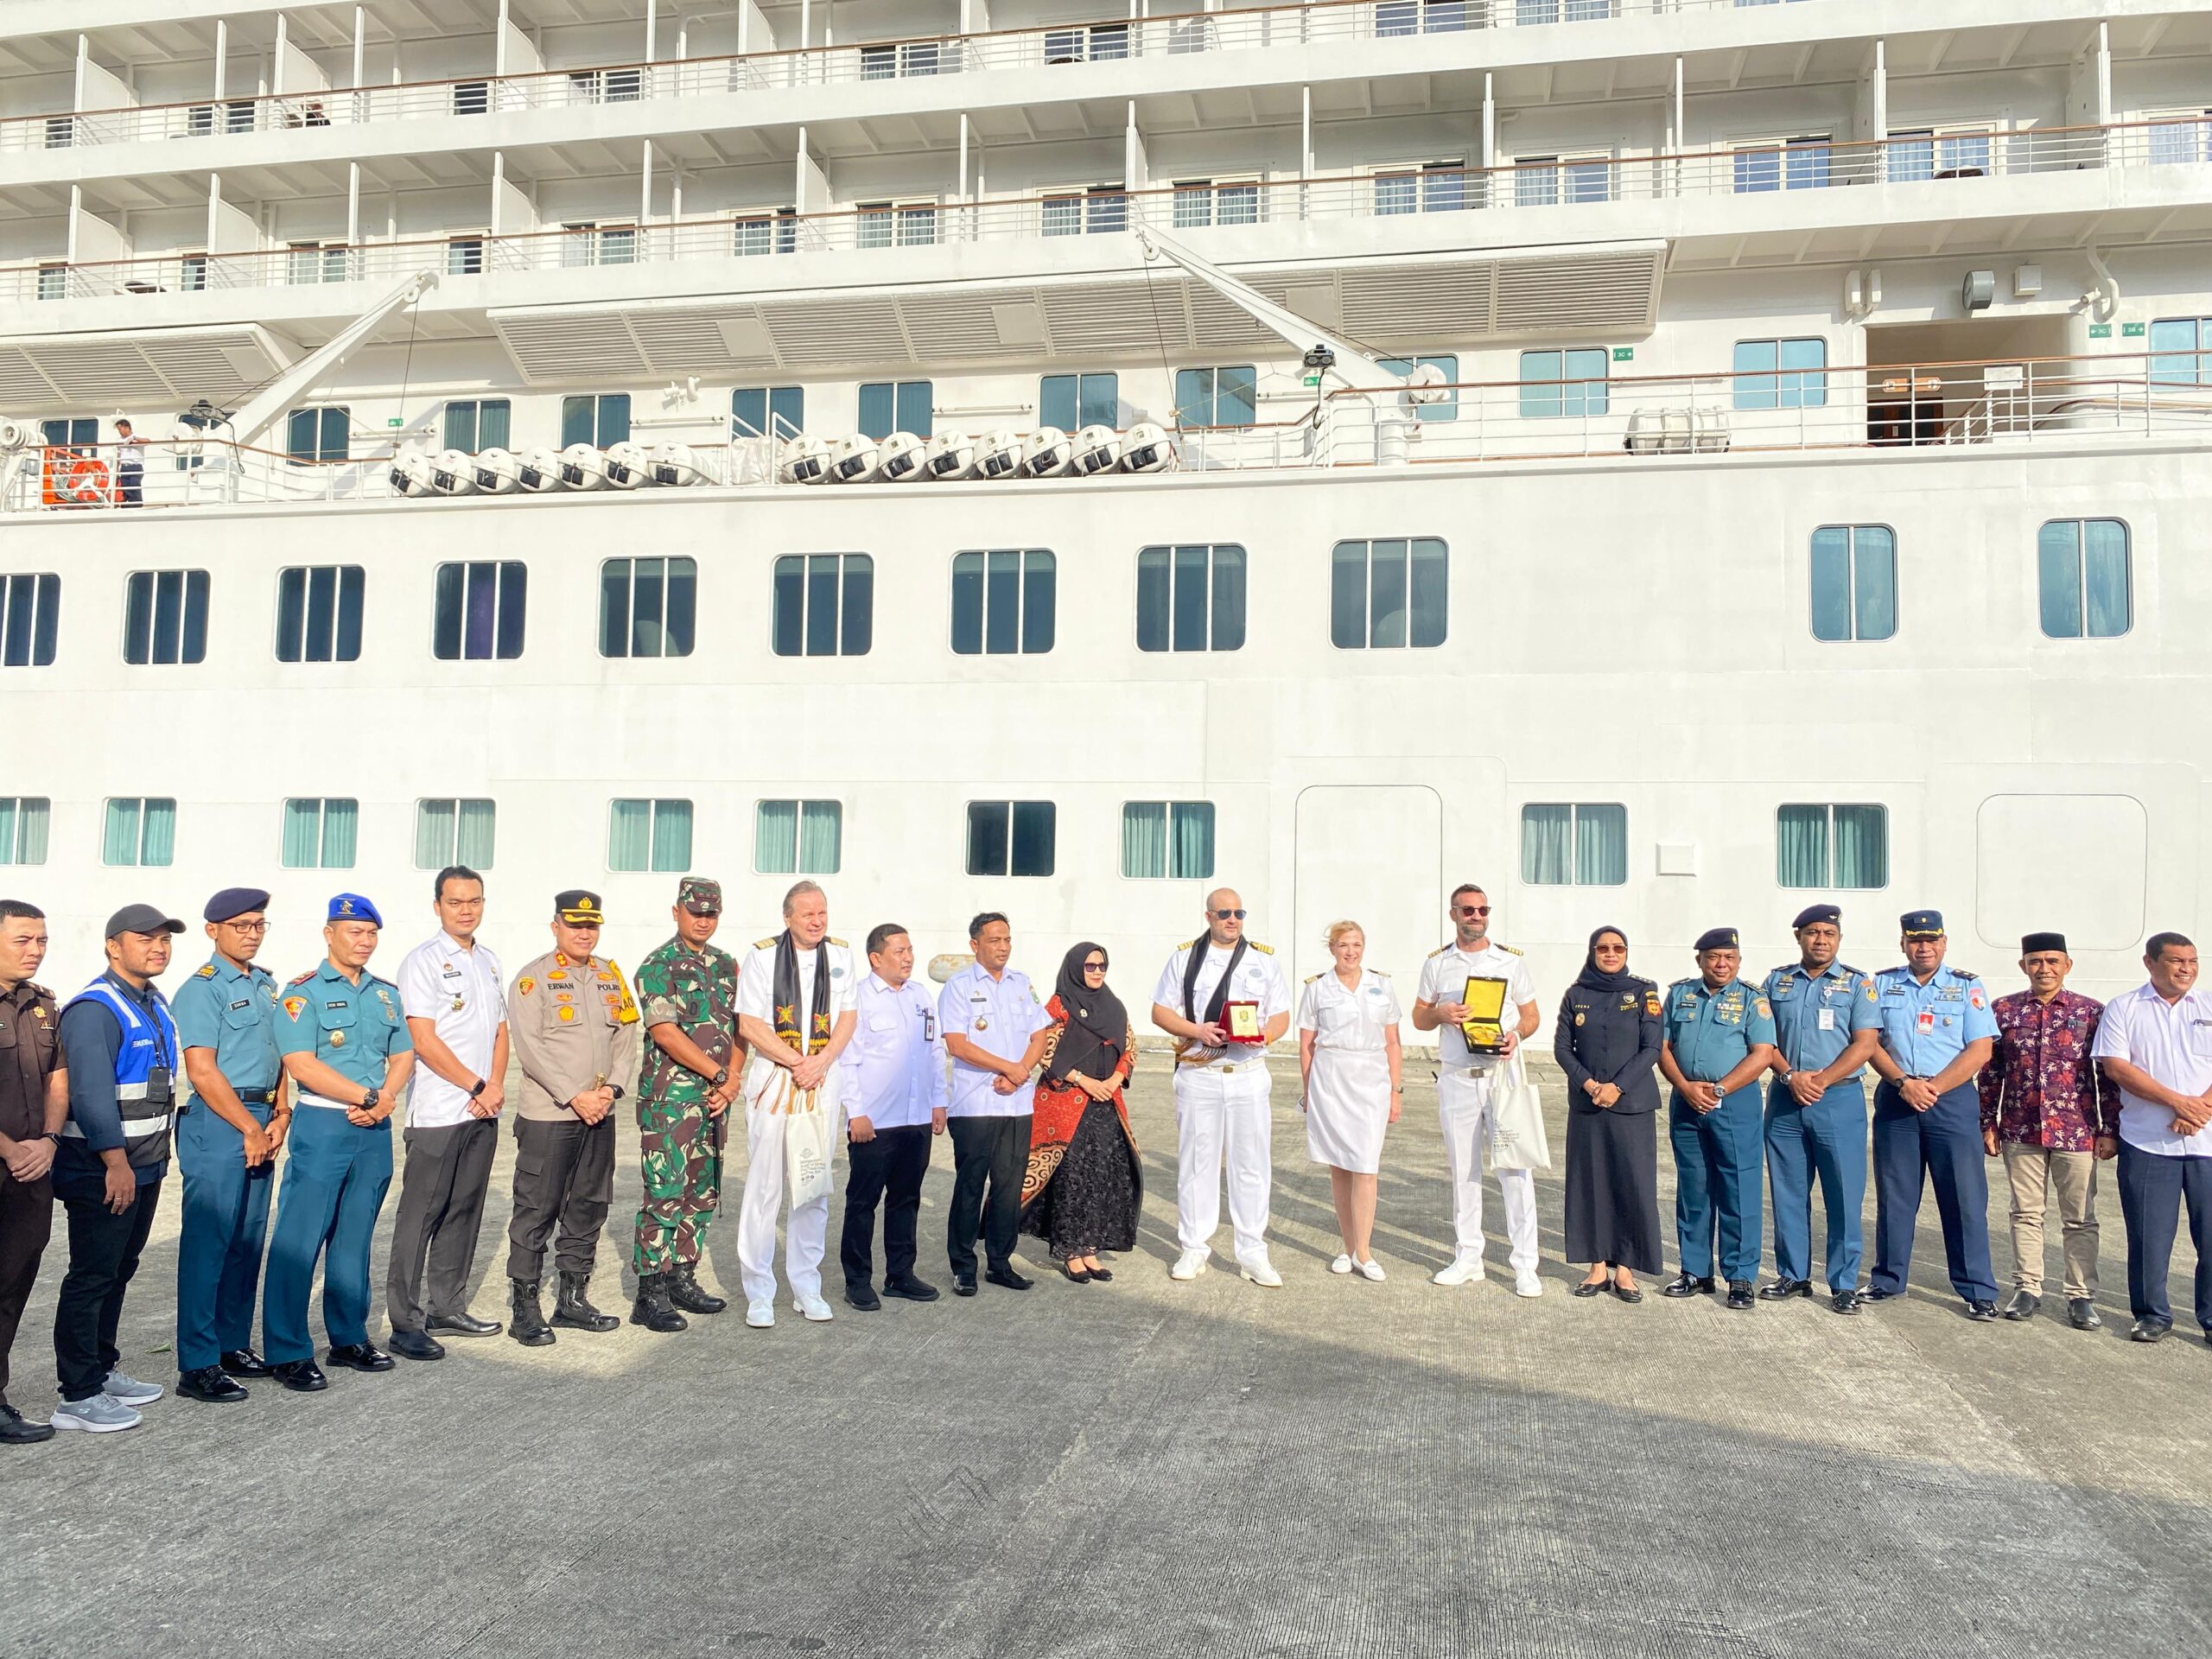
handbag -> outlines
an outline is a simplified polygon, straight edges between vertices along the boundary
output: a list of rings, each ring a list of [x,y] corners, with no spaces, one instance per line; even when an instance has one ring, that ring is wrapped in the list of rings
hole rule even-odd
[[[781,1089],[782,1099],[775,1103],[762,1103],[782,1119],[787,1201],[794,1208],[817,1199],[827,1199],[834,1189],[832,1118],[840,1115],[822,1103],[819,1092],[803,1101],[791,1087],[789,1072],[779,1068],[770,1087]]]
[[[1491,1083],[1490,1118],[1491,1128],[1490,1160],[1492,1169],[1530,1171],[1550,1168],[1551,1160],[1540,1090],[1529,1077],[1518,1048],[1509,1064]]]

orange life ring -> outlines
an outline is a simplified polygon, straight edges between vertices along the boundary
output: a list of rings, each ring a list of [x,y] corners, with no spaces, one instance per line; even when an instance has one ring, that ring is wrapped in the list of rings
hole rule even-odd
[[[85,456],[74,459],[68,467],[62,483],[64,498],[76,504],[91,505],[108,501],[111,498],[109,468],[105,462],[94,457]]]

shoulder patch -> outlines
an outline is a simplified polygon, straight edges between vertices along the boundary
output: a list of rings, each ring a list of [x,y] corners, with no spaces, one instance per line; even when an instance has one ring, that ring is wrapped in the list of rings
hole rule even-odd
[[[1264,954],[1274,955],[1272,947],[1255,940],[1248,940],[1250,949]]]
[[[1771,1018],[1771,1007],[1766,998],[1763,996],[1755,996],[1753,1000],[1755,1010],[1761,1018]]]
[[[1662,997],[1656,987],[1647,987],[1643,995],[1644,1010],[1647,1017],[1658,1017],[1662,1012]]]
[[[203,979],[211,979],[215,976],[217,969],[213,962],[201,966],[196,972],[195,976]]]
[[[316,969],[311,969],[296,976],[289,982],[287,985],[295,986],[305,983],[315,977]]]
[[[300,1017],[306,1006],[306,998],[294,995],[283,1000],[282,1006],[288,1016],[296,1020]]]
[[[524,975],[518,982],[518,993],[525,997],[531,995],[536,988],[536,980],[532,976]]]

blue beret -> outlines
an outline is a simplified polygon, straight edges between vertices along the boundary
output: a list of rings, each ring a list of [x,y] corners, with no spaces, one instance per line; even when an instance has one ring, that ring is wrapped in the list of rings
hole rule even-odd
[[[247,913],[265,910],[271,896],[265,891],[242,887],[226,888],[217,892],[207,902],[203,912],[203,919],[209,923],[222,923]]]
[[[1736,950],[1740,949],[1738,931],[1728,927],[1716,927],[1707,931],[1696,939],[1694,949],[1699,952],[1719,950]]]
[[[1840,906],[1831,904],[1816,904],[1808,906],[1797,914],[1792,924],[1793,931],[1801,930],[1809,925],[1819,924],[1840,925],[1841,913]]]
[[[1930,909],[1905,912],[1900,918],[1901,931],[1904,938],[1942,938],[1945,932],[1943,918],[1941,912]]]
[[[339,893],[330,899],[326,920],[334,922],[343,920],[365,920],[381,927],[382,918],[375,906],[365,897],[353,893]]]

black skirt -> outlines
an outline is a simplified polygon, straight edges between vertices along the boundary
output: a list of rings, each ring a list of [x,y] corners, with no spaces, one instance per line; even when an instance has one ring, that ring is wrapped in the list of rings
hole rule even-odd
[[[1624,1116],[1609,1109],[1574,1109],[1568,1115],[1565,1184],[1565,1256],[1573,1262],[1610,1262],[1655,1276],[1662,1271],[1661,1221],[1656,1194],[1656,1115],[1647,1111]]]
[[[1063,1260],[1101,1251],[1127,1251],[1135,1248],[1141,1191],[1141,1172],[1115,1107],[1110,1103],[1088,1102],[1057,1170],[1023,1216],[1023,1231],[1047,1242],[1053,1259]]]

